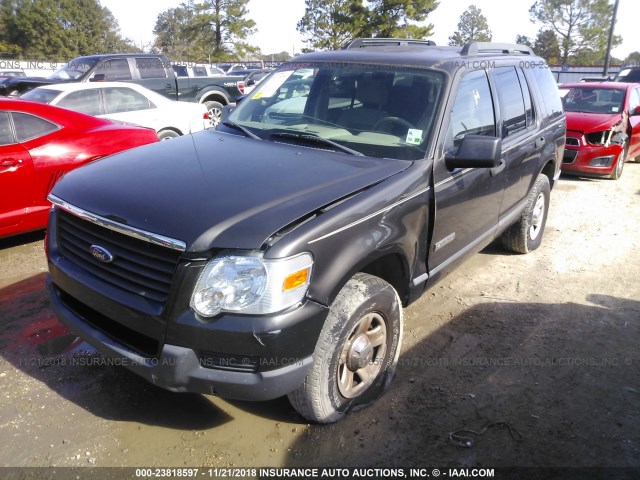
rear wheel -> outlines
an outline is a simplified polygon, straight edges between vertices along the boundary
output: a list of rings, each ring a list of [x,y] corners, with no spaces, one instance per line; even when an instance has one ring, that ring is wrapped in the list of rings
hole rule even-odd
[[[166,129],[165,130],[161,130],[158,134],[158,139],[161,141],[169,140],[177,137],[181,135],[174,130]]]
[[[550,196],[550,186],[548,177],[541,173],[536,180],[534,186],[529,194],[527,203],[519,220],[506,230],[502,235],[502,242],[504,247],[508,250],[518,253],[528,253],[540,246],[547,218]]]
[[[302,416],[311,421],[321,423],[330,423],[341,419],[347,412],[366,407],[375,401],[389,385],[393,377],[399,353],[402,334],[402,309],[399,297],[392,286],[380,278],[359,272],[342,289],[331,306],[329,315],[322,330],[313,355],[313,366],[303,385],[288,395],[291,404]]]
[[[223,106],[220,102],[214,101],[208,101],[204,103],[208,111],[211,123],[213,127],[217,126],[221,119],[222,112]]]

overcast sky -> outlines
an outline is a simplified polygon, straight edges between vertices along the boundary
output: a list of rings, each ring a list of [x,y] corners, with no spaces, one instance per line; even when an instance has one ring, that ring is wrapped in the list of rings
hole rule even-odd
[[[541,26],[530,23],[528,10],[535,0],[511,0],[507,2],[492,0],[441,0],[440,5],[428,18],[428,23],[434,24],[434,35],[432,39],[439,45],[447,45],[449,36],[456,30],[461,14],[472,4],[480,8],[487,19],[495,42],[514,42],[517,34],[521,34],[534,38]],[[283,52],[299,52],[304,45],[302,39],[296,28],[297,23],[304,13],[304,0],[249,0],[249,15],[256,23],[257,32],[249,39],[249,43],[260,47],[263,54]],[[101,4],[109,9],[118,21],[123,36],[131,39],[139,46],[144,46],[153,40],[153,30],[158,14],[168,9],[178,7],[182,2],[178,0],[100,0]],[[640,50],[640,2],[636,0],[620,0],[615,33],[623,36],[623,44],[612,52],[615,57],[623,59],[631,52]]]

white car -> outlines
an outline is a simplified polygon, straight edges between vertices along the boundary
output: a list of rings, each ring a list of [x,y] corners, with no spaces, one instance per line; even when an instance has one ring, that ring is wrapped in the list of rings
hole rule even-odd
[[[70,83],[49,85],[36,88],[22,95],[22,99],[41,102],[99,117],[155,129],[160,140],[167,140],[178,136],[203,130],[212,126],[207,108],[203,104],[173,101],[137,84],[118,82],[93,82],[89,83]]]

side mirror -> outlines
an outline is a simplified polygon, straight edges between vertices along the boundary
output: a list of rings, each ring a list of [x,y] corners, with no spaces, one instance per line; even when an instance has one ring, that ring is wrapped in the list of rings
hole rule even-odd
[[[106,74],[95,74],[90,80],[90,82],[102,82],[106,81]]]
[[[631,116],[636,116],[640,115],[640,106],[638,106],[631,112]]]
[[[254,79],[250,79],[245,82],[245,86],[252,86],[256,84],[256,81]]]
[[[222,109],[221,114],[220,123],[228,122],[228,118],[230,114],[234,108],[234,106],[228,105],[224,105]]]
[[[497,137],[481,135],[472,135],[470,134],[463,137],[459,146],[458,151],[455,155],[449,154],[445,154],[445,163],[448,169],[452,170],[455,168],[494,168],[500,166],[501,162],[502,148],[502,140]]]

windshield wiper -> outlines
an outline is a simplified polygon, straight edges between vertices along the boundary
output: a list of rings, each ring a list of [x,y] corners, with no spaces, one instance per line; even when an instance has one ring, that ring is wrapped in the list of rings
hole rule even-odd
[[[231,122],[226,121],[221,123],[223,124],[223,125],[229,128],[235,129],[241,131],[245,136],[258,140],[262,140],[262,138],[252,132],[247,128],[241,125]]]
[[[330,146],[345,153],[358,156],[364,156],[362,153],[347,147],[331,140],[326,139],[313,134],[306,133],[302,134],[287,132],[276,132],[270,135],[272,137],[299,140],[302,140],[306,142],[321,145]]]

